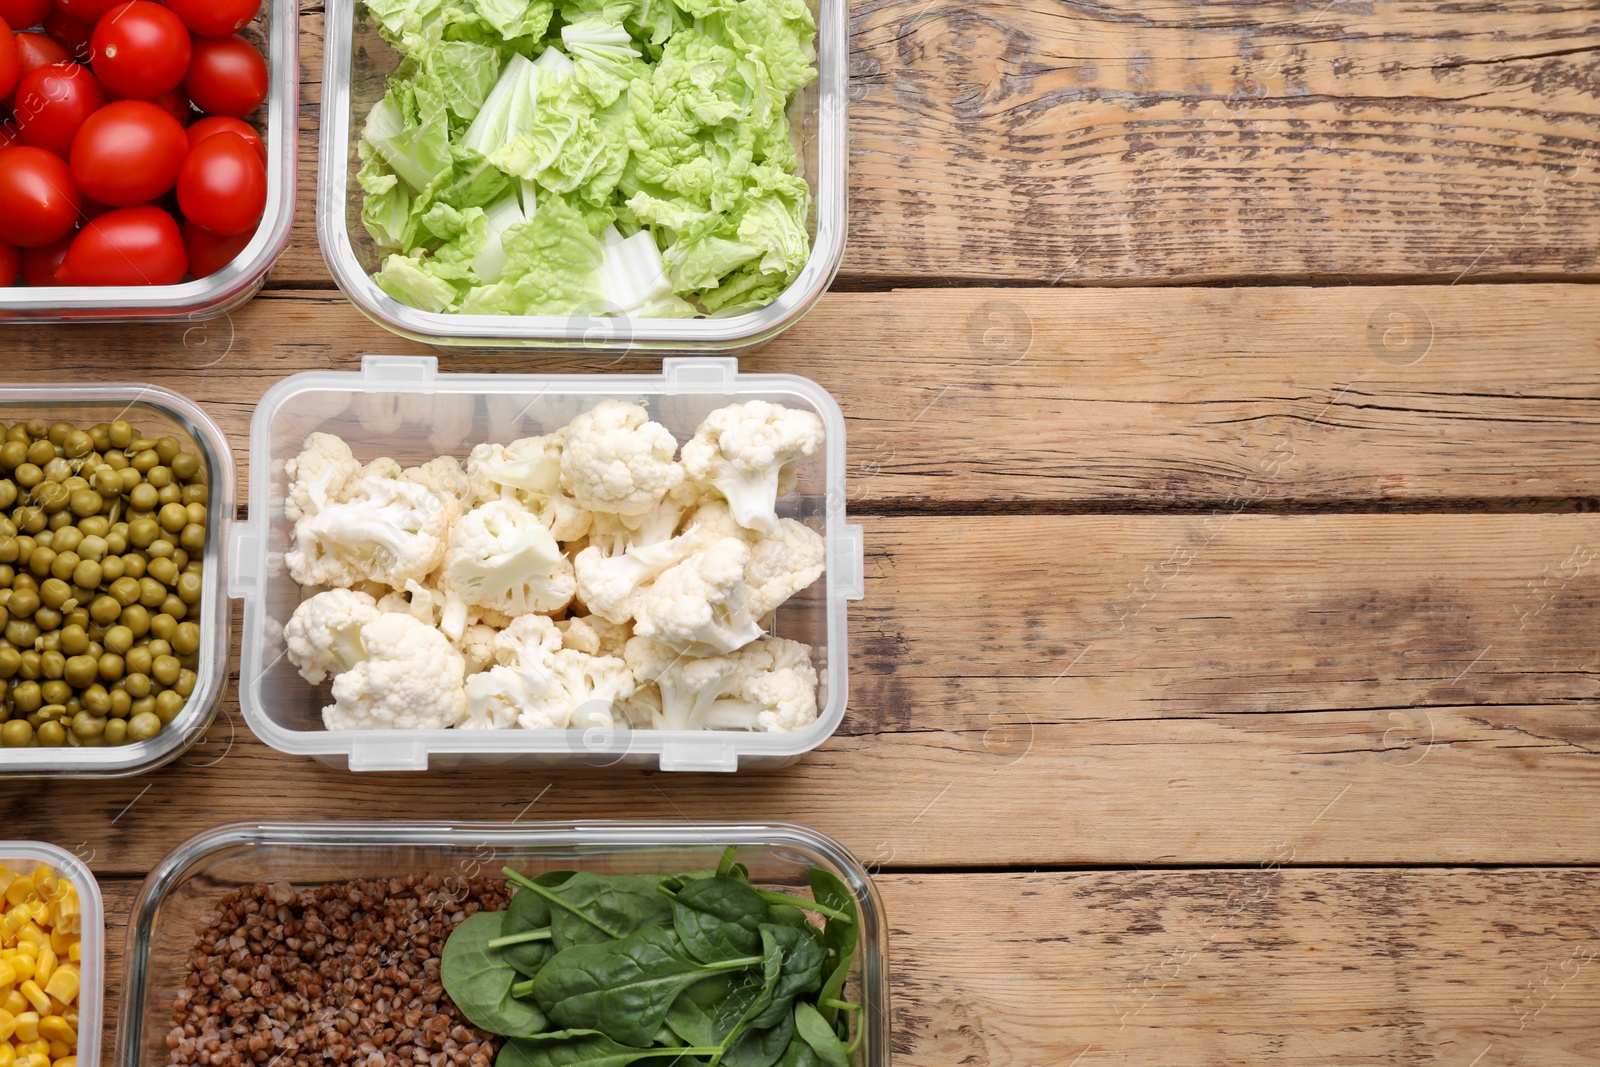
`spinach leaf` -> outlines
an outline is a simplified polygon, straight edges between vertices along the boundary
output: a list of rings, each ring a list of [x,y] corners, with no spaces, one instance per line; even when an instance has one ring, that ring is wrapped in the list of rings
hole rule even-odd
[[[558,952],[576,945],[592,945],[620,939],[652,924],[671,924],[672,904],[657,888],[657,880],[641,875],[602,875],[580,871],[558,886],[548,887],[523,877],[509,868],[503,873],[522,890],[536,893],[551,905],[550,924],[553,935],[552,943]]]
[[[825,1062],[814,1052],[809,1044],[799,1037],[794,1036],[775,1067],[826,1067]]]
[[[773,1067],[795,1037],[793,1013],[786,1010],[780,1015],[777,1023],[768,1027],[746,1029],[732,1045],[720,1062],[723,1067]]]
[[[809,1002],[801,1001],[795,1005],[794,1021],[797,1034],[809,1045],[818,1058],[831,1067],[849,1067],[849,1053],[829,1022]]]
[[[763,924],[760,928],[762,936],[776,946],[780,955],[780,974],[772,990],[768,1005],[751,1018],[751,1028],[768,1028],[774,1026],[789,1013],[790,1007],[801,994],[813,992],[820,988],[828,957],[826,951],[809,932],[786,926]]]
[[[803,930],[815,938],[820,932],[812,924],[801,909],[789,905],[767,903],[766,908],[766,921],[775,924]]]
[[[488,942],[500,935],[505,912],[478,912],[461,922],[447,939],[441,958],[441,982],[450,998],[473,1025],[492,1033],[515,1037],[538,1033],[546,1029],[548,1021],[539,1006],[512,996],[510,990],[518,975],[501,950],[489,948]]]
[[[828,1023],[837,1025],[839,1009],[828,1006],[827,1001],[841,999],[855,957],[859,936],[859,926],[855,898],[848,888],[834,874],[814,867],[810,874],[810,882],[815,899],[833,910],[848,915],[851,921],[845,922],[830,919],[823,928],[822,944],[828,952],[830,970],[826,976],[816,999],[822,1005],[821,1014]]]
[[[644,1059],[656,1057],[673,1057],[675,1062],[685,1062],[689,1056],[711,1055],[718,1050],[711,1048],[641,1048],[622,1045],[597,1032],[589,1030],[572,1030],[551,1033],[534,1038],[521,1038],[507,1042],[496,1058],[495,1067],[622,1067]]]
[[[506,959],[521,975],[531,978],[554,954],[555,949],[547,938],[530,936],[551,927],[550,903],[537,893],[519,889],[513,896],[506,912],[502,938],[521,936],[530,938],[526,941],[499,945]],[[532,879],[536,884],[552,888],[562,885],[574,875],[574,871],[556,870],[543,873]]]
[[[685,989],[709,974],[746,968],[762,963],[762,957],[744,957],[713,963],[701,963],[686,955],[676,934],[664,926],[646,926],[622,939],[593,945],[578,945],[559,951],[532,981],[532,994],[548,1016],[564,1027],[594,1029],[623,1044],[646,1045],[666,1018],[676,997]]]
[[[723,973],[704,978],[684,990],[674,1001],[666,1019],[667,1026],[680,1038],[691,1045],[708,1046],[720,1045],[760,994],[761,984],[744,976],[737,978],[731,973]]]
[[[759,928],[765,913],[765,906],[757,891],[747,883],[731,878],[717,876],[688,883],[672,898],[673,925],[687,952],[705,962],[715,962],[753,954],[760,951],[762,943]]]

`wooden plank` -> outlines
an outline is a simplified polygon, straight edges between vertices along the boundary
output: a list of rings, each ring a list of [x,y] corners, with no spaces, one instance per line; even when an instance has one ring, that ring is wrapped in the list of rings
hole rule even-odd
[[[1467,16],[1431,3],[1307,4],[1291,0],[1231,0],[1199,6],[1174,0],[1080,4],[873,0],[852,10],[850,240],[841,278],[845,285],[953,278],[1063,284],[1190,282],[1237,278],[1410,279],[1595,277],[1600,250],[1592,238],[1597,188],[1593,50],[1600,44],[1600,24],[1588,4],[1479,4]],[[273,273],[273,285],[330,286],[316,242],[312,211],[322,69],[322,5],[311,2],[302,11],[301,179],[295,241]]]
[[[1307,504],[1560,501],[1600,497],[1600,309],[1585,286],[1497,286],[1493,301],[1468,288],[989,290],[830,295],[795,329],[742,361],[745,370],[802,373],[817,379],[838,397],[849,419],[848,491],[853,508],[1068,503],[1075,509]],[[200,401],[228,431],[242,462],[250,416],[261,393],[283,376],[308,369],[355,368],[362,353],[428,352],[373,325],[334,293],[269,293],[222,320],[164,325],[8,329],[7,340],[30,357],[3,368],[5,376],[27,380],[89,380],[107,373],[170,385]],[[445,356],[444,370],[571,371],[654,370],[654,357],[581,361],[548,356]]]
[[[1600,1063],[1592,1035],[1600,988],[1594,937],[1600,876],[1591,870],[1286,870],[1268,862],[1251,870],[877,876],[891,930],[893,1060],[911,1067],[972,1063],[1009,1067],[1043,1064],[1167,1064],[1259,1063],[1568,1065]],[[115,1018],[125,929],[137,882],[104,880],[108,917],[108,1018]]]
[[[1597,520],[1587,515],[869,518],[866,600],[851,607],[852,705],[843,730],[816,752],[785,770],[725,777],[580,769],[437,772],[426,776],[356,775],[271,752],[250,738],[232,701],[204,744],[171,768],[127,783],[0,782],[0,808],[16,825],[61,828],[108,873],[137,873],[202,826],[241,819],[297,820],[332,817],[800,819],[832,835],[875,866],[941,867],[1058,864],[1253,864],[1277,854],[1303,864],[1432,862],[1546,864],[1593,862],[1600,853],[1600,767],[1594,761],[1596,649],[1600,647]]]

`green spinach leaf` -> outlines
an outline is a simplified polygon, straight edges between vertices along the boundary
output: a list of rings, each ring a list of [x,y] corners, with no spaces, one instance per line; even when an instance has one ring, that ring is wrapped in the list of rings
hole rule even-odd
[[[794,1020],[796,1032],[822,1061],[830,1067],[849,1067],[849,1053],[829,1022],[809,1002],[801,1001],[795,1005]]]
[[[523,890],[536,893],[551,905],[550,924],[553,935],[552,942],[557,952],[578,945],[594,945],[623,938],[644,927],[654,924],[670,924],[672,920],[672,902],[656,888],[658,880],[642,875],[603,875],[579,871],[557,887],[547,887],[507,869],[505,875]]]
[[[809,1044],[796,1035],[791,1041],[775,1067],[826,1067],[825,1062],[814,1052]]]
[[[692,956],[705,962],[713,962],[751,955],[761,950],[762,943],[759,928],[765,916],[765,905],[757,891],[747,883],[733,878],[717,876],[687,883],[672,898],[673,925],[685,948]]]
[[[773,987],[768,1004],[750,1019],[751,1028],[771,1028],[788,1014],[790,1007],[800,995],[816,991],[821,986],[828,957],[824,948],[807,932],[791,927],[764,923],[760,928],[762,936],[776,946],[780,956],[780,973]]]
[[[488,942],[501,934],[505,912],[478,912],[461,922],[447,939],[441,958],[441,982],[450,998],[473,1025],[496,1034],[517,1037],[538,1033],[546,1029],[548,1020],[538,1005],[512,996],[510,990],[519,973],[505,959],[503,951],[489,947]]]
[[[513,896],[508,908],[501,937],[529,936],[551,928],[550,904],[547,899],[534,892],[519,889]],[[522,976],[530,978],[551,958],[555,950],[549,939],[541,937],[500,946],[507,960]],[[570,879],[576,872],[565,870],[543,872],[532,879],[535,883],[550,888],[558,887]]]
[[[849,889],[832,873],[815,867],[809,875],[814,899],[833,910],[849,916],[848,922],[831,919],[824,926],[821,941],[829,956],[829,969],[816,999],[822,1005],[821,1014],[830,1024],[837,1024],[839,1016],[838,1009],[828,1006],[827,1001],[840,1000],[855,958],[859,937],[859,925],[855,899]]]
[[[573,1030],[550,1033],[536,1038],[515,1039],[506,1043],[496,1058],[495,1067],[624,1067],[640,1060],[657,1057],[671,1057],[677,1063],[689,1062],[688,1057],[715,1054],[716,1048],[646,1048],[626,1046],[592,1030]]]
[[[722,1067],[772,1067],[781,1057],[795,1036],[793,1013],[785,1010],[780,1016],[777,1023],[767,1027],[746,1029],[735,1041],[721,1060]]]
[[[669,927],[646,926],[620,940],[563,949],[536,975],[532,983],[532,994],[549,1017],[564,1027],[596,1030],[623,1044],[644,1045],[650,1041],[682,991],[709,974],[752,967],[763,962],[761,957],[745,957],[713,963],[702,963],[686,955],[676,934]]]

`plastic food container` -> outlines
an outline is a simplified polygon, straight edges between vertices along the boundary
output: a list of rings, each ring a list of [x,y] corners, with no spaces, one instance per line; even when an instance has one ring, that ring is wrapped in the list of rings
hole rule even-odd
[[[888,1040],[888,943],[882,905],[866,871],[841,845],[809,829],[789,824],[624,823],[464,824],[370,822],[287,825],[238,824],[208,831],[179,846],[149,875],[133,907],[129,923],[115,1061],[121,1067],[166,1063],[172,1003],[187,975],[187,955],[205,915],[225,891],[245,884],[286,881],[296,886],[357,879],[396,877],[410,872],[492,877],[505,865],[527,872],[571,868],[613,873],[656,873],[714,867],[724,847],[736,844],[757,885],[805,888],[810,867],[824,867],[842,880],[855,896],[861,931],[857,966],[845,990],[863,1006],[863,1067],[885,1067],[891,1061]]]
[[[103,899],[96,880],[87,867],[74,855],[54,845],[36,841],[0,841],[0,860],[19,874],[30,874],[41,868],[51,868],[62,879],[70,882],[77,891],[81,916],[80,945],[80,977],[77,1061],[83,1067],[97,1067],[101,1058],[101,1040],[105,979],[105,940]]]
[[[244,303],[259,290],[269,269],[285,247],[294,217],[297,180],[296,151],[299,73],[297,0],[275,0],[265,5],[261,15],[240,34],[262,51],[270,70],[268,96],[260,115],[266,116],[263,142],[267,149],[267,204],[257,232],[241,254],[220,272],[195,280],[167,286],[47,287],[0,287],[0,320],[25,322],[199,320],[218,316]]]
[[[178,716],[153,737],[143,742],[96,748],[0,748],[0,776],[116,777],[144,773],[173,760],[195,743],[215,718],[228,676],[230,617],[223,578],[231,517],[235,506],[235,473],[231,451],[223,433],[201,409],[179,394],[156,386],[133,383],[112,383],[99,385],[0,386],[0,424],[8,425],[34,418],[62,419],[84,426],[125,419],[152,438],[172,434],[203,459],[210,488],[202,592],[198,622],[201,637],[196,687]]]
[[[802,174],[811,188],[814,204],[808,224],[813,250],[800,276],[769,306],[743,314],[692,320],[648,319],[592,314],[565,316],[495,316],[430,313],[404,305],[383,292],[370,276],[381,260],[359,219],[364,196],[354,177],[360,167],[356,149],[367,114],[385,93],[385,77],[400,61],[355,0],[327,0],[317,211],[318,240],[329,269],[342,291],[375,322],[406,337],[440,346],[509,347],[574,347],[602,351],[736,351],[762,343],[788,328],[816,303],[836,273],[845,247],[847,215],[848,8],[846,0],[808,0],[815,16],[818,78],[798,91],[789,108]]]
[[[841,723],[847,700],[847,601],[862,597],[863,545],[861,528],[844,522],[844,418],[832,396],[808,379],[786,375],[739,375],[733,358],[668,359],[661,374],[576,376],[438,374],[435,357],[366,357],[361,372],[312,372],[289,377],[265,393],[251,425],[249,522],[234,524],[229,593],[245,600],[240,686],[241,711],[255,735],[272,747],[354,770],[391,771],[462,765],[659,766],[661,770],[720,771],[787,765],[824,741]],[[307,683],[284,655],[283,627],[305,596],[282,562],[292,543],[293,525],[284,515],[285,463],[299,453],[308,434],[321,431],[344,438],[362,463],[386,455],[409,467],[448,453],[464,462],[474,443],[501,442],[551,432],[608,397],[637,401],[681,442],[687,441],[708,412],[732,402],[761,399],[815,412],[825,423],[825,446],[799,462],[797,491],[778,502],[780,514],[805,522],[826,539],[826,570],[822,579],[778,609],[776,635],[811,644],[819,675],[818,720],[803,731],[779,734],[721,731],[591,730],[326,730],[321,715],[328,689]]]

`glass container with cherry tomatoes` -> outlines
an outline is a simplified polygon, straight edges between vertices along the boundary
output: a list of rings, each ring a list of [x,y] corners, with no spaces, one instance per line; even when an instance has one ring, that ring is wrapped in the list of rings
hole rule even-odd
[[[254,295],[286,241],[294,212],[298,12],[294,3],[226,0],[0,0],[0,321],[196,319],[222,313]]]

